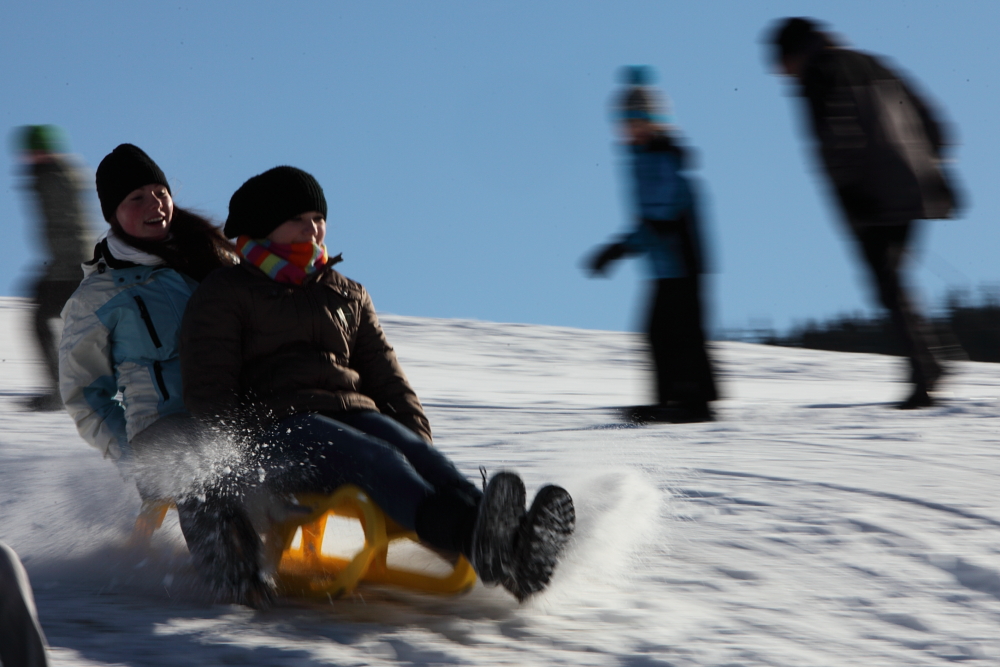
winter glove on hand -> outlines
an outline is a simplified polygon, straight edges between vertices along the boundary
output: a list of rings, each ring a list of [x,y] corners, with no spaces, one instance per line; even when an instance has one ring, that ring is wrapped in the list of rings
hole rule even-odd
[[[593,276],[603,275],[608,264],[622,257],[626,251],[624,244],[620,243],[614,243],[602,247],[588,262],[588,268]]]

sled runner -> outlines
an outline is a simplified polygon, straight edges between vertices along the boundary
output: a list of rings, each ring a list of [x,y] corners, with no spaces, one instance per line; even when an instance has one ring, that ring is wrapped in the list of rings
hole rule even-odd
[[[302,506],[310,508],[310,512],[278,526],[274,534],[267,536],[267,541],[284,545],[276,575],[280,591],[286,595],[335,598],[350,594],[360,582],[394,585],[422,592],[442,594],[458,594],[470,590],[476,582],[476,575],[467,559],[460,557],[452,566],[450,573],[440,576],[398,567],[387,562],[389,544],[400,540],[418,542],[416,534],[403,528],[384,515],[381,509],[358,487],[348,484],[330,495],[301,495],[297,497]],[[349,559],[323,554],[322,550],[328,519],[334,516],[358,519],[364,532],[364,546]],[[132,544],[139,546],[148,545],[151,536],[159,527],[173,503],[169,501],[145,501],[133,529]],[[296,531],[301,527],[301,540],[294,546]]]

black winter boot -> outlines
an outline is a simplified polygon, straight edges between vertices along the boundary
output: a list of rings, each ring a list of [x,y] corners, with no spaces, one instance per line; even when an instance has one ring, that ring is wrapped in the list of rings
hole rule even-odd
[[[626,422],[639,425],[655,423],[673,423],[678,424],[714,421],[714,415],[707,401],[671,402],[665,404],[627,407],[619,410],[620,415]]]
[[[513,575],[514,561],[514,547],[518,532],[525,514],[526,491],[522,480],[517,474],[507,471],[501,471],[493,476],[487,485],[480,506],[473,534],[470,560],[483,585],[494,585],[505,581]]]
[[[503,586],[520,601],[524,601],[527,597],[544,589],[548,584],[558,561],[575,527],[575,509],[572,499],[567,491],[559,486],[550,485],[542,488],[536,496],[518,531],[513,556],[513,569],[503,580]]]
[[[226,602],[234,602],[259,609],[270,607],[275,595],[275,584],[272,578],[262,571],[261,564],[264,554],[263,544],[242,506],[235,499],[215,497],[207,501],[192,499],[178,505],[182,529],[197,570],[207,584],[216,599]]]
[[[925,388],[917,386],[907,399],[895,406],[901,410],[910,410],[934,406],[934,400]]]

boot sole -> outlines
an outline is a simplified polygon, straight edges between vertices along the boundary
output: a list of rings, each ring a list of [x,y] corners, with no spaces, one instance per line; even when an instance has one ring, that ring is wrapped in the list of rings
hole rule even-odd
[[[526,491],[522,480],[515,473],[500,471],[489,481],[480,505],[472,542],[472,562],[477,574],[484,585],[495,585],[511,575],[513,568],[512,544],[522,521],[526,499]]]
[[[575,528],[575,508],[570,494],[562,487],[549,485],[539,491],[521,527],[514,559],[514,576],[505,580],[503,585],[521,601],[542,590],[549,584],[553,572]]]

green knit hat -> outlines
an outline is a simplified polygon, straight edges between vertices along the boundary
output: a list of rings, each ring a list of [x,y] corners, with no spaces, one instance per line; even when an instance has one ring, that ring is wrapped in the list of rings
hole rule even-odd
[[[64,152],[65,148],[64,134],[60,128],[54,125],[29,125],[21,128],[19,145],[21,149],[26,151],[33,150],[57,153]]]

